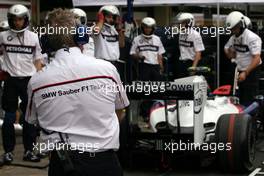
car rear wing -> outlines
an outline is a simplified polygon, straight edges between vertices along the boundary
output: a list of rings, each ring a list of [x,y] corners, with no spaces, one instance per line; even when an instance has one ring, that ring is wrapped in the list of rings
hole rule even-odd
[[[129,85],[125,85],[126,91],[128,96],[131,100],[146,99],[172,100],[193,100],[194,104],[193,112],[194,116],[194,145],[200,145],[203,143],[205,135],[205,130],[203,124],[204,112],[204,108],[207,98],[207,83],[203,76],[192,76],[185,78],[177,79],[172,82],[154,82],[148,81],[150,82],[135,81]]]

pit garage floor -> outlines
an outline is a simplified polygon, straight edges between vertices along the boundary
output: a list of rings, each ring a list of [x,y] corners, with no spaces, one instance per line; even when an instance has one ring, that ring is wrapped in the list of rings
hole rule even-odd
[[[202,176],[231,176],[231,174],[224,174],[219,171],[216,165],[206,166],[208,167],[201,167],[196,159],[192,157],[188,157],[180,158],[173,165],[173,169],[170,169],[167,171],[162,172],[155,168],[155,162],[152,157],[141,153],[136,155],[135,159],[136,161],[131,168],[124,170],[124,176],[195,176],[193,175]],[[4,166],[0,168],[0,176],[47,176],[48,170],[47,166],[48,164],[48,159],[43,159],[40,163],[36,163],[24,162],[22,160],[23,147],[22,142],[22,138],[20,132],[17,135],[17,143],[15,151],[15,159],[12,165],[8,166]],[[255,164],[257,168],[262,168],[262,172],[264,172],[264,134],[262,134],[261,137],[262,138],[257,147],[258,149],[256,156]],[[0,139],[0,153],[3,153],[2,143],[2,139]],[[29,168],[33,166],[38,168]],[[247,173],[242,176],[248,175]],[[255,176],[260,176],[259,174]]]

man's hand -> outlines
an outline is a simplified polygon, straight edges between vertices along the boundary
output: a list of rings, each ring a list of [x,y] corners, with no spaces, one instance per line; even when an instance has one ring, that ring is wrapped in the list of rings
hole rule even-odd
[[[137,58],[139,62],[145,62],[143,61],[147,58],[145,56],[137,55]]]
[[[236,51],[232,48],[227,48],[229,49],[225,49],[225,51],[227,58],[231,59],[236,58]]]
[[[126,110],[124,109],[119,109],[121,110],[116,110],[116,114],[118,118],[119,122],[121,122],[123,118],[124,118],[126,114]]]
[[[163,74],[164,72],[164,66],[162,65],[160,65],[160,74]]]
[[[138,58],[140,61],[144,61],[146,59],[145,56],[139,55]]]
[[[97,22],[93,29],[93,34],[96,35],[100,34],[101,31],[103,27],[105,19],[104,14],[102,12],[98,12],[100,13],[97,13]]]
[[[195,75],[196,71],[196,66],[193,66],[188,68],[189,74],[191,76]]]
[[[34,64],[37,71],[40,71],[41,70],[43,66],[42,61],[43,60],[39,59],[35,61],[34,60]]]
[[[97,13],[97,21],[100,22],[104,23],[105,18],[102,12],[98,12],[100,13]]]
[[[240,73],[238,77],[238,81],[241,82],[245,81],[247,76],[247,73],[248,72],[244,71]]]

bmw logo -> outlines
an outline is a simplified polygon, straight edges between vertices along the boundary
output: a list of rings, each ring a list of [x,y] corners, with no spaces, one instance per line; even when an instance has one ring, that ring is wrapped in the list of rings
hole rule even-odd
[[[7,39],[9,41],[13,40],[13,37],[12,36],[8,36]]]
[[[14,9],[14,12],[17,13],[19,12],[19,9],[15,8],[17,9]]]

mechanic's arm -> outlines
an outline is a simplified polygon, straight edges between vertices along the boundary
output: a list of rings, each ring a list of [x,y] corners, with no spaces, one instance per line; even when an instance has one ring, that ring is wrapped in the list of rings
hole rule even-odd
[[[34,61],[34,64],[37,71],[41,70],[43,66],[41,59],[38,59]]]
[[[113,78],[116,80],[118,93],[116,94],[115,105],[115,111],[119,121],[120,123],[125,116],[125,112],[126,114],[125,108],[129,106],[130,103],[129,102],[126,92],[125,88],[123,86],[122,82],[121,82],[119,73],[118,73],[116,68],[112,64],[113,72]]]
[[[132,54],[132,58],[138,60],[144,60],[145,58],[145,56],[143,56],[138,53],[136,54]]]
[[[246,78],[250,73],[251,72],[260,64],[261,59],[260,54],[257,54],[252,56],[252,61],[250,65],[249,65],[247,69],[239,74],[239,78],[238,79],[240,82],[245,80]]]
[[[118,33],[119,39],[119,46],[120,48],[124,48],[125,46],[125,36],[124,34],[125,30],[123,29],[123,25],[121,17],[117,17],[116,22],[115,20],[116,25],[115,26]]]
[[[120,48],[124,48],[125,46],[125,38],[124,31],[125,30],[121,29],[118,31],[119,35],[119,46]]]
[[[120,110],[116,110],[116,114],[118,118],[119,122],[120,122],[124,119],[126,111],[125,109],[118,109]]]
[[[134,38],[134,42],[133,40],[132,45],[130,51],[130,55],[131,55],[133,59],[138,60],[143,60],[146,58],[144,56],[140,55],[138,48],[137,42],[136,42]]]
[[[161,72],[165,71],[164,70],[163,60],[163,56],[159,54],[158,55],[158,64],[159,62]]]
[[[195,55],[193,59],[193,62],[192,67],[197,67],[198,64],[202,57],[202,51],[206,50],[205,49],[202,38],[200,34],[198,34],[198,35],[194,37],[194,47]]]
[[[33,92],[31,80],[30,80],[27,87],[28,101],[27,107],[25,115],[25,121],[26,121],[31,124],[37,124],[37,117],[36,108],[36,104],[34,100],[34,98],[32,98],[33,94]]]
[[[225,44],[224,48],[224,52],[227,58],[230,59],[236,58],[236,52],[233,47],[233,37],[230,37],[230,38],[226,44]]]
[[[236,58],[236,51],[231,47],[229,48],[225,48],[224,50],[225,54],[228,59],[232,59]]]
[[[96,24],[93,29],[93,32],[95,35],[100,33],[103,27],[105,18],[104,17],[103,12],[102,14],[101,12],[97,14],[97,18],[98,22]]]
[[[252,38],[248,45],[249,47],[250,52],[252,55],[251,62],[249,66],[248,66],[246,70],[240,73],[238,79],[240,82],[245,80],[248,75],[261,63],[261,55],[260,57],[262,43],[261,38],[257,37],[253,37],[255,38]]]
[[[192,67],[197,67],[198,64],[201,59],[201,53],[202,52],[199,51],[195,52],[195,54],[193,62]]]
[[[260,64],[261,60],[260,54],[256,54],[258,55],[253,55],[252,57],[252,61],[250,65],[249,66],[246,71],[247,75],[249,75],[251,71],[252,71]]]
[[[3,38],[1,34],[0,36],[0,55],[3,55],[3,47],[2,42],[3,44]]]

